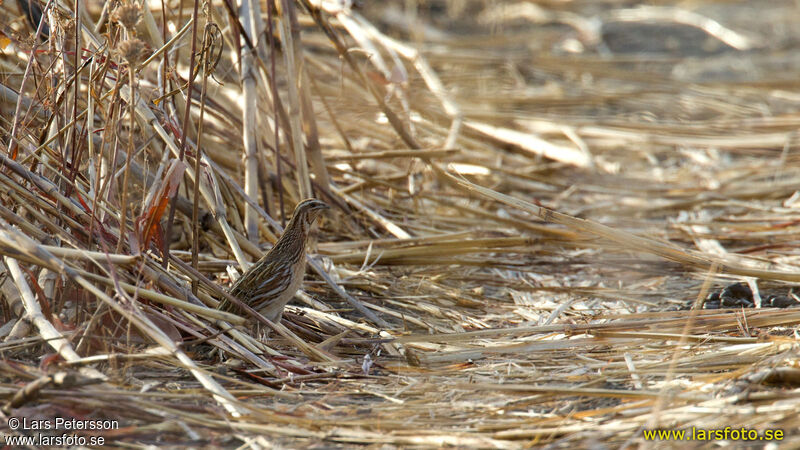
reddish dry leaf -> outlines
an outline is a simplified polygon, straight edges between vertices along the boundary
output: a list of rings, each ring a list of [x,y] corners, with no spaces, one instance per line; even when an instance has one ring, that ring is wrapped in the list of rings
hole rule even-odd
[[[372,70],[366,72],[367,77],[376,84],[385,86],[390,84],[390,81],[386,79],[382,72]]]
[[[50,353],[45,356],[41,359],[40,366],[41,369],[45,370],[52,364],[57,363],[63,361],[62,357],[57,353]]]
[[[11,42],[11,41],[4,33],[0,32],[0,50],[4,50]]]
[[[166,173],[156,194],[150,200],[149,204],[142,215],[136,219],[137,231],[139,234],[139,244],[142,250],[146,249],[149,245],[151,240],[157,234],[160,221],[163,215],[166,210],[170,200],[177,192],[184,172],[187,167],[186,163],[177,159],[173,159]]]

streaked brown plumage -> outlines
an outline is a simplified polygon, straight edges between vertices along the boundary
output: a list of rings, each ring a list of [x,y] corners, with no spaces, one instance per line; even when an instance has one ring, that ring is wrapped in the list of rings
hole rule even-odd
[[[272,321],[279,322],[285,305],[292,299],[303,281],[306,266],[305,249],[309,231],[321,211],[330,208],[324,202],[314,199],[307,199],[298,204],[291,219],[274,247],[238,279],[230,289],[230,293]],[[230,302],[222,301],[219,309],[230,310],[234,309]]]

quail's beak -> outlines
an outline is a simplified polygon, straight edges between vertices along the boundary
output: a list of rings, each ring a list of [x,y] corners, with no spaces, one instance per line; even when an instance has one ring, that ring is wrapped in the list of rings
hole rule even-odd
[[[314,218],[319,218],[325,210],[329,210],[330,208],[331,207],[326,204],[321,202],[319,204],[315,205],[312,211]]]

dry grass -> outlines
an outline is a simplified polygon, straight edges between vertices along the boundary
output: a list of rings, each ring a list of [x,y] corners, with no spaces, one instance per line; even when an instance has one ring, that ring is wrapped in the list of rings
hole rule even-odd
[[[800,277],[797,149],[798,11],[794,2],[666,1],[647,7],[614,0],[562,2],[367,2],[357,10],[306,0],[261,3],[243,0],[239,9],[228,3],[152,2],[142,9],[90,1],[74,18],[74,3],[46,1],[49,39],[36,39],[16,4],[0,7],[0,132],[0,253],[3,257],[4,324],[0,384],[6,417],[52,420],[56,417],[118,420],[120,429],[77,432],[117,446],[380,447],[631,447],[644,445],[647,429],[782,429],[789,447],[799,445],[798,309],[765,308],[771,296],[789,296]],[[334,206],[316,234],[305,287],[278,325],[217,310],[233,277],[265,251],[296,202],[312,194]],[[756,308],[703,309],[703,299],[738,280],[751,287]],[[3,435],[34,435],[34,430],[9,430],[3,420]]]

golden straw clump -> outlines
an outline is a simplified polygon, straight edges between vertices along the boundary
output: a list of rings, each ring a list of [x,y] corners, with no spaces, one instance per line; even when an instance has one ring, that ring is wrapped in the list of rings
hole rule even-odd
[[[1,413],[50,427],[89,399],[92,412],[65,418],[86,431],[69,439],[122,447],[150,441],[157,427],[159,443],[232,448],[261,439],[280,447],[498,448],[663,446],[680,441],[777,441],[788,447],[800,444],[800,388],[799,339],[800,231],[800,98],[795,94],[800,65],[786,56],[800,50],[795,2],[650,1],[532,2],[487,0],[423,2],[267,1],[50,2],[19,0],[20,8],[0,8],[3,34],[37,30],[38,37],[4,39],[0,92],[0,349]],[[291,207],[313,196],[331,207],[312,224],[313,201],[291,215]]]

